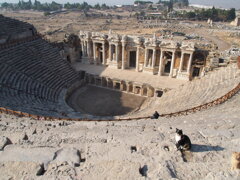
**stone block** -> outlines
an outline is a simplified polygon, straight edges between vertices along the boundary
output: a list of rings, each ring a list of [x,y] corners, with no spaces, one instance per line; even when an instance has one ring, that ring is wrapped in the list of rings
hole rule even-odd
[[[64,148],[62,149],[61,149],[56,152],[55,153],[53,160],[51,163],[61,163],[66,162],[70,165],[75,166],[79,166],[81,161],[81,158],[80,151],[75,148]]]

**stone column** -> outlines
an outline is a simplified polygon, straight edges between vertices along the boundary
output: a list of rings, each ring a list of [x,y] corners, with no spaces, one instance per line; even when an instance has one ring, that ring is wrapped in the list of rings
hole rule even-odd
[[[140,93],[141,96],[143,96],[143,94],[144,86],[141,86]]]
[[[101,86],[104,87],[104,77],[101,77]]]
[[[175,51],[172,52],[172,56],[171,65],[170,72],[169,76],[172,77],[173,75],[173,71],[175,60]]]
[[[85,56],[88,56],[87,45],[88,47],[88,43],[89,42],[85,41],[85,47],[84,45],[85,49]]]
[[[187,73],[190,74],[191,67],[193,58],[193,51],[190,55],[188,64]]]
[[[124,42],[122,42],[122,70],[126,69],[125,68],[125,49],[126,43]]]
[[[88,57],[91,57],[91,46],[90,48],[91,44],[89,39],[87,42],[87,51]]]
[[[130,85],[127,81],[126,83],[126,87],[127,87],[126,91],[129,92],[130,90]]]
[[[145,57],[144,61],[145,59],[144,66],[147,67],[148,63],[148,48],[145,48]]]
[[[182,72],[183,63],[184,59],[184,54],[186,53],[182,52],[181,54],[181,58],[179,68],[179,72]]]
[[[120,81],[120,91],[123,91],[123,86],[124,86],[122,81],[121,83]]]
[[[115,44],[115,54],[117,63],[118,65],[119,59],[119,48],[118,44]]]
[[[81,47],[82,55],[84,58],[84,43],[85,42],[81,41]]]
[[[106,58],[105,53],[105,42],[103,42],[102,45],[102,49],[103,57],[102,55],[103,60],[103,64],[106,65],[106,60],[105,56]]]
[[[112,61],[112,44],[109,44],[109,61]]]
[[[116,81],[113,80],[113,89],[117,89],[115,88],[116,86]]]
[[[139,55],[140,47],[141,46],[137,45],[137,49],[136,62],[136,71],[139,72]]]
[[[93,43],[93,56],[95,62],[96,60],[96,45],[94,41]]]
[[[147,95],[148,97],[152,97],[152,88],[148,87],[147,90]]]
[[[133,93],[136,94],[136,85],[133,85]]]
[[[156,49],[154,47],[153,51],[152,64],[152,68],[154,68],[156,61]]]
[[[163,64],[163,58],[164,52],[165,51],[161,50],[160,60],[159,69],[159,76],[163,75],[162,74]]]

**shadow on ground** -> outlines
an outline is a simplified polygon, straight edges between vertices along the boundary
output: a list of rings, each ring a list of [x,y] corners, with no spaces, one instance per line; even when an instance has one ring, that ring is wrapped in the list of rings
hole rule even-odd
[[[192,148],[191,151],[194,152],[202,152],[217,151],[222,151],[225,149],[219,146],[204,145],[194,144],[192,144]]]
[[[89,114],[99,116],[106,116],[123,115],[138,109],[143,104],[147,97],[143,97],[132,94],[124,93],[117,91],[105,88],[88,85],[85,87],[83,92],[83,87],[73,92],[73,94],[67,99],[68,105],[72,107],[74,109],[79,112],[83,112]]]

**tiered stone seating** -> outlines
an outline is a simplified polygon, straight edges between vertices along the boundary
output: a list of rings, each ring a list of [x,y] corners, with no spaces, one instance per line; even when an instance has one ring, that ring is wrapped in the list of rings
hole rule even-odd
[[[221,68],[207,75],[201,79],[190,82],[179,88],[166,93],[153,104],[161,113],[167,113],[176,112],[192,108],[212,101],[224,95],[238,85],[240,81],[240,71],[237,67],[235,63],[225,68]]]
[[[1,29],[0,34],[0,38],[3,35],[17,34],[18,33],[25,32],[26,30],[30,30],[30,29],[34,30],[35,28],[31,24],[24,22],[18,21],[18,20],[7,17],[0,15],[0,25]]]
[[[62,59],[57,49],[41,38],[27,42],[21,43],[9,48],[1,49],[0,52],[1,56],[0,57],[0,106],[15,110],[42,115],[50,115],[54,111],[55,114],[59,112],[56,108],[62,109],[58,105],[59,99],[63,98],[61,92],[69,87],[73,83],[78,80],[78,73],[73,70],[69,63]]]

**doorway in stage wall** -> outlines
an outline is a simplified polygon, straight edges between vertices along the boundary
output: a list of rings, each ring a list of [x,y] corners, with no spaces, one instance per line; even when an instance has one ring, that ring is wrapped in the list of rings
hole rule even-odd
[[[164,71],[164,73],[170,73],[171,63],[171,61],[168,61],[165,66]]]
[[[103,52],[100,52],[100,62],[103,63]]]
[[[130,51],[130,54],[129,59],[130,57],[129,62],[129,67],[132,68],[136,68],[136,51]]]
[[[194,66],[193,71],[192,77],[198,77],[200,74],[200,68],[196,67],[195,68]]]

